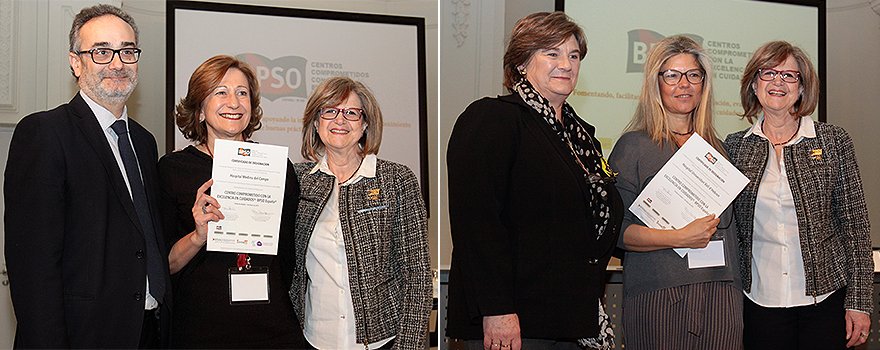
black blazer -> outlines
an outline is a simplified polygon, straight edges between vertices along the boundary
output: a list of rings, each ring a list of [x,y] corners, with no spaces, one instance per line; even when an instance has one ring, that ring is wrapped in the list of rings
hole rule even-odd
[[[560,141],[540,115],[515,94],[496,98],[485,98],[471,104],[457,120],[448,145],[447,158],[450,225],[454,245],[449,281],[447,334],[454,339],[482,339],[482,316],[518,313],[522,338],[571,339],[598,336],[598,299],[604,295],[605,269],[616,242],[624,208],[614,185],[607,186],[612,205],[611,228],[597,242],[593,219],[587,207],[588,188],[580,168],[567,145]],[[595,128],[584,123],[591,136]]]
[[[147,263],[145,242],[129,192],[104,133],[86,102],[77,94],[70,102],[49,111],[35,113],[22,119],[16,127],[11,142],[5,175],[5,250],[11,295],[17,320],[15,348],[136,348],[139,343],[144,314]],[[129,118],[129,133],[139,161],[165,268],[166,292],[160,318],[163,344],[167,344],[168,317],[171,300],[166,247],[159,217],[156,167],[157,151],[155,139],[146,129]]]

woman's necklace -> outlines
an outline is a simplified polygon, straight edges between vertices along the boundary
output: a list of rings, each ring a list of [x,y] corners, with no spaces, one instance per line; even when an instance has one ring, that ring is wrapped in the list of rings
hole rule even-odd
[[[688,132],[684,133],[677,132],[673,130],[669,131],[674,135],[676,135],[672,137],[673,142],[677,145],[679,149],[683,145],[679,143],[675,136],[687,137],[692,134],[694,133],[694,128],[692,120],[691,120],[689,124],[691,124]],[[691,118],[693,117],[692,115]]]
[[[363,161],[363,157],[361,157],[357,168],[343,181],[339,181],[338,184],[341,185],[351,180],[361,167]]]
[[[576,161],[581,168],[586,174],[590,174],[590,173],[582,162],[577,155],[576,151],[574,149],[572,144],[569,139],[565,133],[563,133],[566,143],[569,147],[571,151],[574,156]]]
[[[591,184],[599,181],[606,180],[599,174],[588,171],[575,150],[567,133],[563,131],[562,134],[565,141],[574,156],[577,163],[587,176],[587,178]],[[585,152],[593,151],[595,155],[601,159],[600,170],[606,172],[607,177],[613,180],[615,175],[610,169],[593,142],[593,137],[588,134],[590,133],[585,133],[588,139],[587,142],[591,145],[591,150],[585,150]],[[564,126],[564,124],[560,123]]]
[[[693,134],[694,132],[693,126],[692,125],[690,131],[685,133],[681,133],[674,131],[671,130],[671,133],[675,135],[682,136],[687,136]]]
[[[799,117],[798,126],[794,132],[789,139],[783,142],[778,143],[774,143],[771,141],[774,147],[777,146],[781,146],[786,144],[793,140],[796,135],[797,135],[800,128],[802,118],[801,120]],[[762,130],[764,130],[764,121],[762,121]],[[767,135],[766,131],[764,135]],[[768,139],[769,141],[769,137],[768,135]]]
[[[686,133],[679,133],[672,131],[673,134],[679,136],[683,137],[687,137],[692,134],[693,134],[694,131],[692,129],[690,132]],[[678,138],[677,140],[676,136],[673,136],[672,139],[678,148],[681,148],[683,144],[684,143],[679,143]]]

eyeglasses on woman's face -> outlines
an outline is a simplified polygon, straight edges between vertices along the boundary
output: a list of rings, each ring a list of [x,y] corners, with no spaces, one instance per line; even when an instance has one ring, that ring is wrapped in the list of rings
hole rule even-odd
[[[321,109],[319,114],[322,119],[329,120],[335,120],[339,114],[342,114],[343,118],[349,121],[355,122],[361,119],[363,115],[363,110],[360,108],[355,108],[355,107],[339,109],[339,108],[328,107]]]
[[[800,73],[796,71],[792,70],[787,70],[779,71],[769,68],[759,69],[758,74],[758,78],[764,81],[773,81],[777,75],[781,78],[783,82],[790,83],[796,83],[799,81]]]
[[[681,72],[677,70],[672,69],[668,69],[660,72],[658,74],[666,84],[671,85],[677,85],[681,80],[683,76],[686,77],[687,81],[692,84],[698,84],[702,83],[705,77],[705,72],[701,69],[692,69],[685,72]]]

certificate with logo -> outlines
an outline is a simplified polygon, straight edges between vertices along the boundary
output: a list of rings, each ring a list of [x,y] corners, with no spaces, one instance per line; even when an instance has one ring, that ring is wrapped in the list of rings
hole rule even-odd
[[[733,166],[730,162],[699,135],[694,133],[658,172],[629,208],[648,227],[658,229],[677,229],[685,226],[694,220],[711,214],[720,215],[748,183],[748,179]],[[724,265],[723,245],[721,241],[711,241],[708,247],[703,249],[691,249],[683,248],[675,249],[678,254],[683,257],[690,252],[694,255],[689,263],[692,268]]]
[[[219,201],[225,219],[218,222],[209,222],[208,228],[207,251],[266,254],[273,255],[277,254],[281,215],[286,179],[288,147],[223,140],[216,140],[214,146],[214,156],[212,174],[214,181],[210,194]]]

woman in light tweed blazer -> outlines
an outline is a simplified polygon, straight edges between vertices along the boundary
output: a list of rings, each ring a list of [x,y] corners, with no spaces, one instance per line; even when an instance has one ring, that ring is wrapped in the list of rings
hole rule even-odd
[[[311,162],[296,164],[295,168],[301,184],[301,195],[295,235],[295,267],[290,296],[304,329],[304,336],[313,347],[321,349],[372,349],[378,348],[411,349],[423,348],[432,301],[432,287],[427,238],[426,212],[417,178],[407,166],[377,158],[383,123],[378,104],[366,85],[344,77],[336,77],[324,81],[316,87],[304,111],[302,155]]]
[[[744,293],[744,349],[842,349],[864,343],[870,329],[870,314],[873,310],[872,299],[873,266],[868,217],[852,140],[842,128],[814,121],[809,116],[816,108],[819,92],[818,77],[808,57],[801,49],[786,42],[777,41],[765,44],[757,50],[746,67],[742,78],[741,97],[745,117],[751,120],[762,113],[753,126],[743,131],[729,135],[726,140],[731,161],[751,180],[735,202],[735,215],[740,238],[741,266]]]

